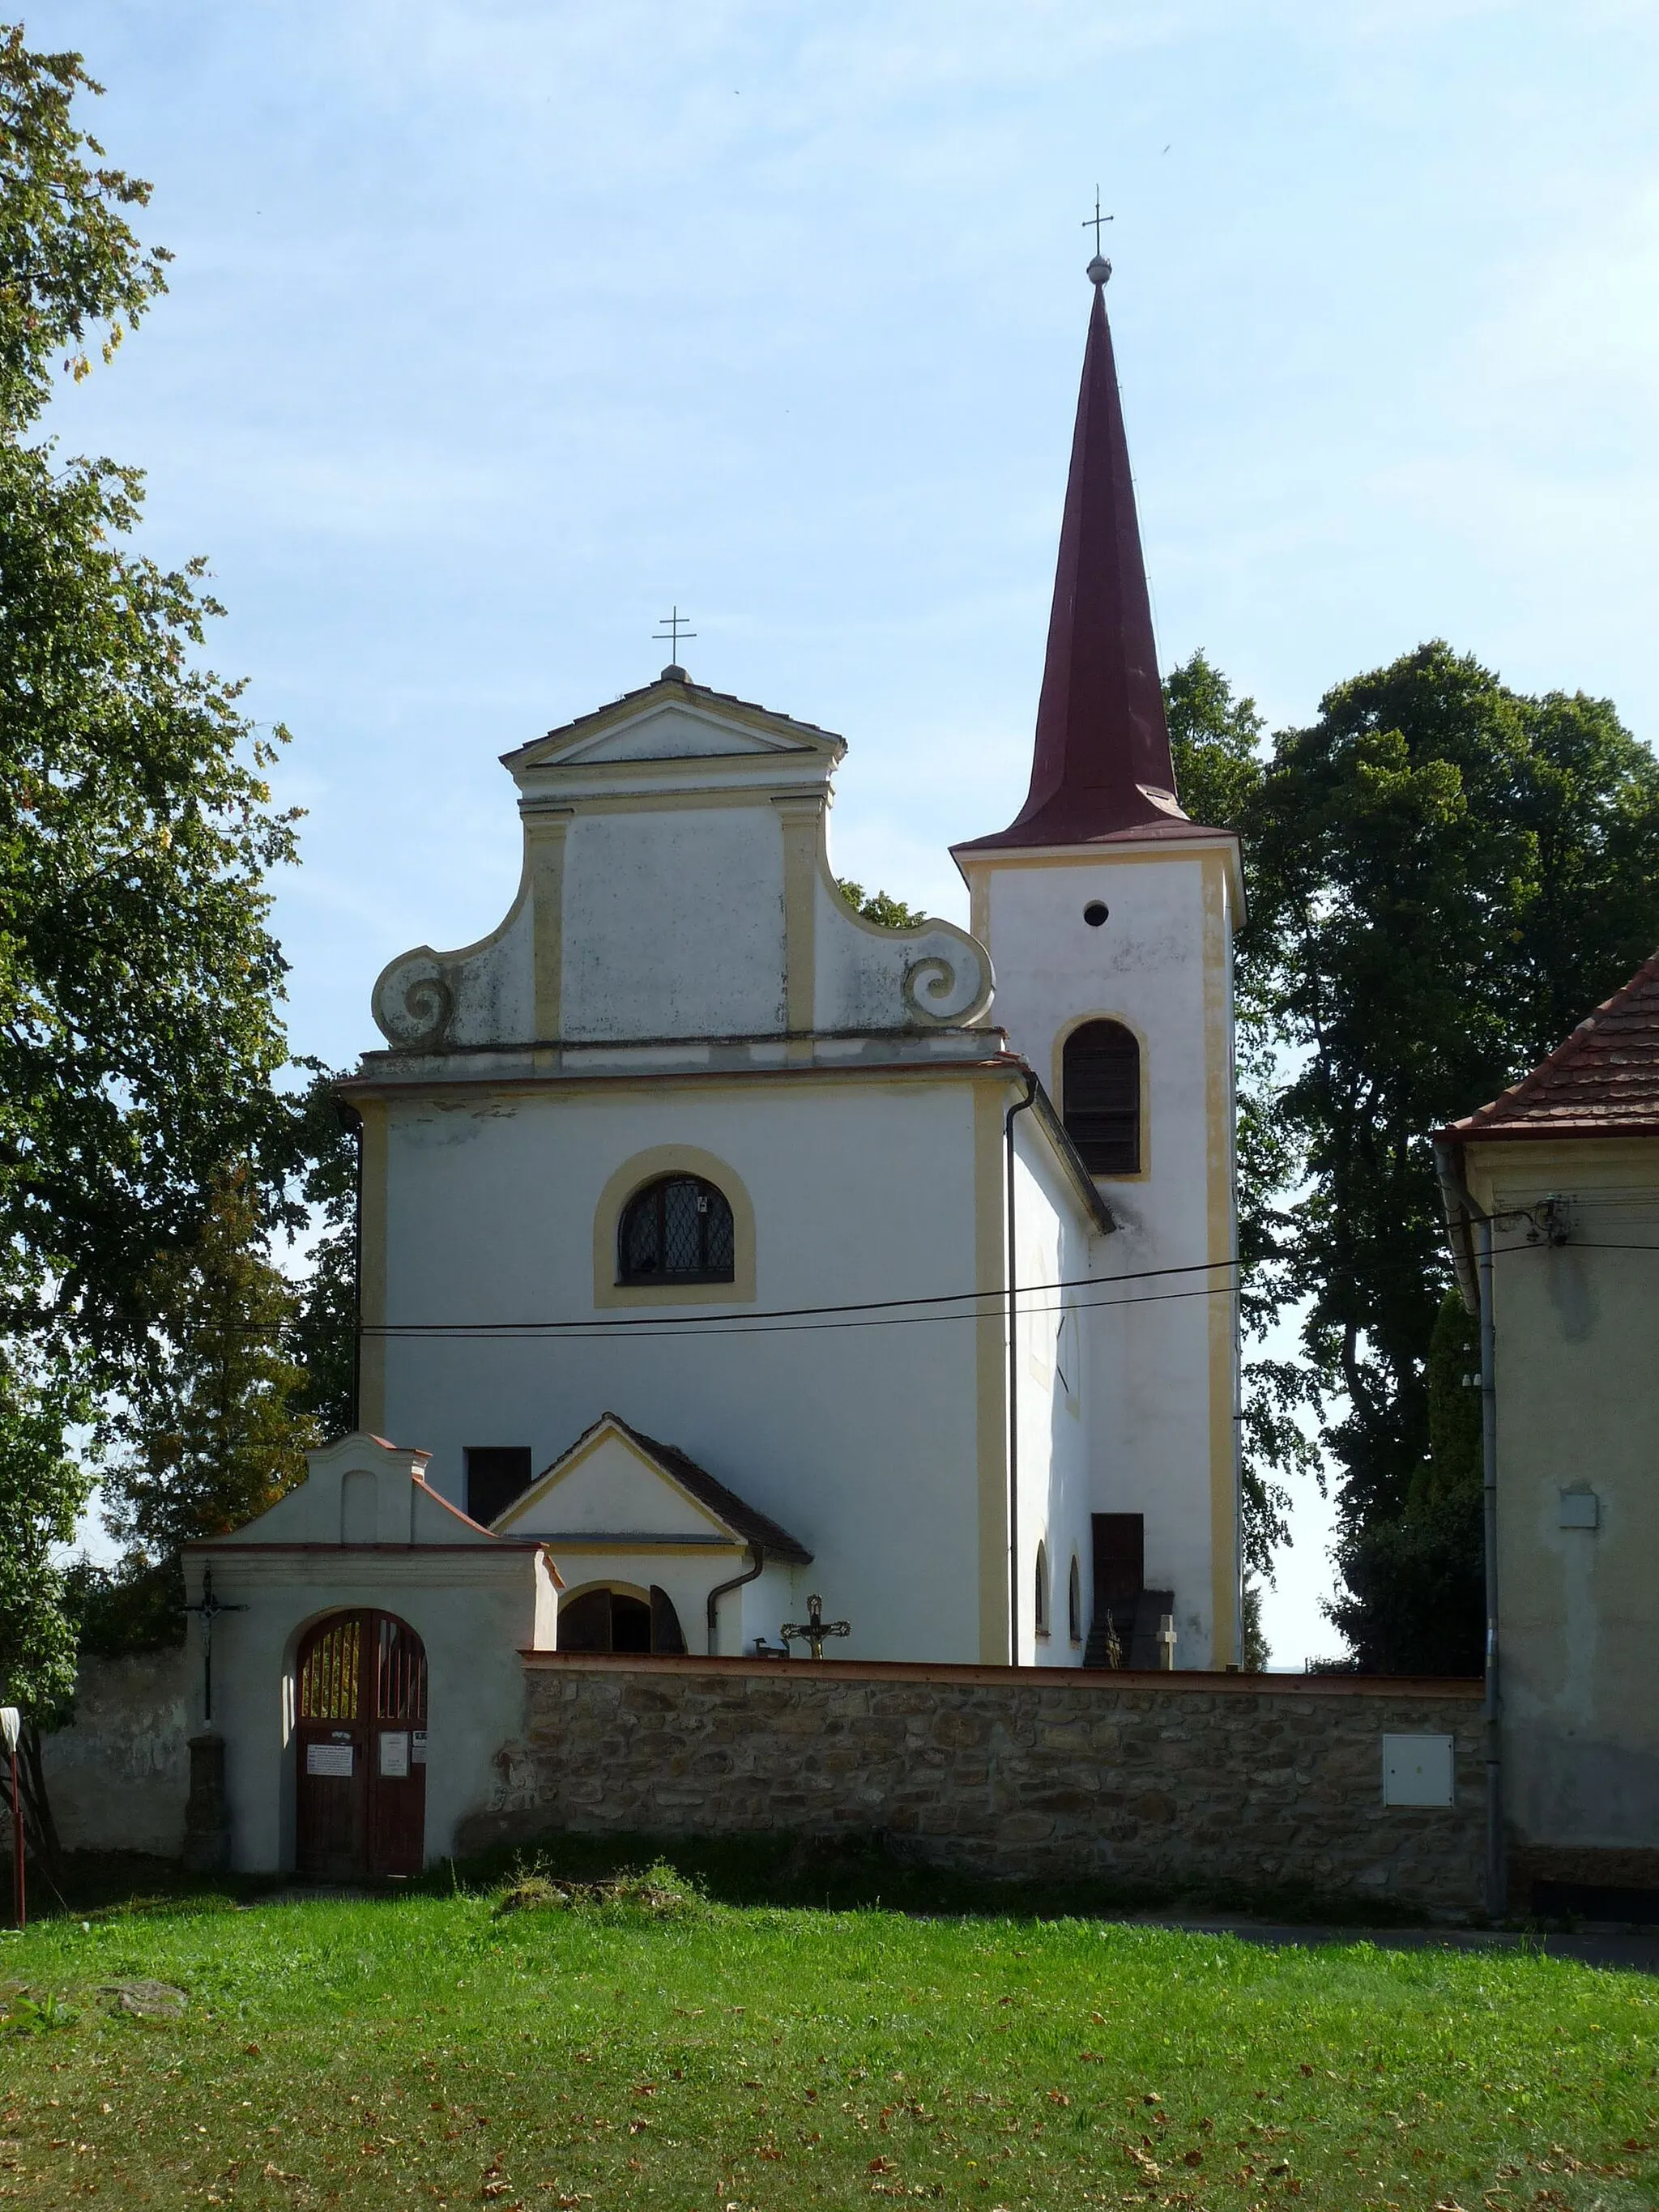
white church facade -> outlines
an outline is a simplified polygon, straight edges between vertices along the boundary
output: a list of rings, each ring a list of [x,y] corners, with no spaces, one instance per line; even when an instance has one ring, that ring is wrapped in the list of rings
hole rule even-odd
[[[309,1480],[233,1538],[191,1547],[192,1597],[213,1577],[220,1709],[237,1863],[345,1869],[376,1818],[412,1866],[442,1850],[513,1719],[519,1653],[563,1650],[773,1655],[817,1595],[844,1659],[1028,1666],[1232,1666],[1241,1653],[1231,959],[1243,898],[1237,840],[1186,819],[1175,791],[1098,261],[1029,799],[1009,829],[957,848],[970,923],[878,927],[841,896],[828,841],[842,738],[665,670],[657,681],[508,754],[525,850],[520,893],[498,930],[459,951],[412,951],[380,976],[372,1006],[384,1040],[341,1090],[362,1130],[359,1433],[314,1456]],[[331,1813],[329,1787],[367,1773],[397,1814]],[[352,1668],[380,1650],[380,1690],[341,1689],[349,1617]]]

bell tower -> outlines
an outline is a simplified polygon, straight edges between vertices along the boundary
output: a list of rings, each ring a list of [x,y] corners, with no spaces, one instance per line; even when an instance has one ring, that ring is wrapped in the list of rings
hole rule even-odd
[[[1146,1584],[1174,1592],[1177,1666],[1223,1667],[1239,1658],[1240,1588],[1231,939],[1244,910],[1237,837],[1189,821],[1176,793],[1104,291],[1111,265],[1097,253],[1087,269],[1093,289],[1027,799],[1011,826],[952,849],[970,891],[972,933],[991,951],[997,982],[992,1016],[1046,1087],[1121,1231],[1100,1244],[1101,1288],[1074,1292],[1086,1358],[1092,1510],[1143,1517]]]

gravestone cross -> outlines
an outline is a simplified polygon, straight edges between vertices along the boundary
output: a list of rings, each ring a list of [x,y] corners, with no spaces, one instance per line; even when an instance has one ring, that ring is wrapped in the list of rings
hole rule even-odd
[[[845,1637],[851,1633],[848,1621],[827,1622],[823,1620],[822,1601],[817,1594],[810,1594],[807,1601],[807,1621],[803,1624],[783,1623],[779,1632],[787,1650],[792,1640],[800,1639],[807,1643],[811,1659],[823,1659],[824,1640],[830,1637]]]

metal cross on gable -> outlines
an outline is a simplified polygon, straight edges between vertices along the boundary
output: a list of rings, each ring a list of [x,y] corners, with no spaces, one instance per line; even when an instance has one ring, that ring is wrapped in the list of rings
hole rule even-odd
[[[829,1622],[823,1621],[821,1597],[816,1594],[810,1594],[807,1601],[807,1621],[803,1624],[781,1624],[780,1634],[786,1650],[793,1639],[807,1642],[811,1657],[816,1660],[823,1659],[824,1640],[831,1637],[845,1637],[851,1633],[848,1621]]]
[[[185,1606],[184,1610],[203,1621],[204,1640],[204,1722],[210,1723],[212,1719],[212,1640],[214,1622],[222,1613],[248,1609],[245,1604],[228,1604],[218,1601],[213,1591],[211,1571],[210,1567],[204,1570],[202,1598],[195,1606]]]
[[[679,617],[677,604],[672,608],[669,617],[659,618],[666,624],[662,631],[653,634],[653,640],[670,641],[673,664],[678,665],[678,642],[681,635],[694,639],[697,634],[688,628],[689,618]]]
[[[1112,215],[1102,213],[1098,185],[1097,185],[1095,198],[1095,210],[1092,217],[1085,218],[1080,227],[1094,228],[1096,234],[1095,241],[1097,256],[1100,256],[1102,248],[1101,233],[1103,225],[1115,219]]]

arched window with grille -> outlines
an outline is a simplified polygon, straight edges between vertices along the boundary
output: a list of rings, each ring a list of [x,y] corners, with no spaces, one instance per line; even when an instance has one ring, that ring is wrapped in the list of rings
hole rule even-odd
[[[1049,1577],[1046,1544],[1039,1543],[1036,1557],[1034,1604],[1034,1628],[1037,1637],[1047,1637],[1050,1632]]]
[[[1098,1019],[1082,1024],[1066,1038],[1062,1059],[1062,1120],[1089,1172],[1099,1176],[1139,1175],[1142,1159],[1140,1046],[1132,1030],[1115,1020]]]
[[[623,1210],[618,1228],[618,1281],[622,1284],[732,1282],[734,1276],[734,1230],[732,1209],[721,1190],[703,1178],[689,1175],[670,1175],[650,1182],[634,1195]]]
[[[1075,1552],[1071,1558],[1068,1582],[1068,1629],[1070,1640],[1075,1644],[1084,1641],[1079,1564]]]

